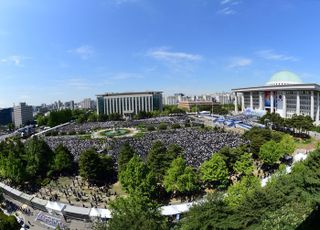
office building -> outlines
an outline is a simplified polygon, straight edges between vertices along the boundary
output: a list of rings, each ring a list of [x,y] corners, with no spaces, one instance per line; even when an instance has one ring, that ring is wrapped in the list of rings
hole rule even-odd
[[[67,109],[74,110],[75,109],[75,105],[73,100],[67,102],[66,103],[65,101],[63,109]]]
[[[25,105],[27,104],[25,103],[21,103],[17,106],[14,106],[13,111],[13,119],[15,127],[20,127],[25,125],[31,122],[33,122],[33,110],[32,106]]]
[[[3,108],[5,109],[0,109],[0,125],[6,125],[10,123],[12,123],[12,113],[13,109],[11,108]]]
[[[164,104],[169,105],[178,105],[180,101],[182,101],[184,98],[184,94],[180,93],[176,93],[172,96],[167,96],[166,95]]]
[[[284,118],[290,118],[293,114],[310,116],[319,125],[319,99],[320,85],[313,83],[303,83],[297,75],[291,72],[285,71],[280,71],[282,72],[275,73],[268,82],[264,86],[260,86],[241,88],[231,90],[236,94],[235,99],[235,105],[241,104],[241,110],[243,111],[248,108],[248,109],[260,111],[267,111],[273,113],[277,113]],[[238,106],[235,106],[235,112],[238,113]],[[240,94],[240,103],[238,100]]]
[[[150,112],[156,110],[162,110],[162,92],[156,91],[150,92],[138,92],[116,93],[108,93],[100,95],[97,95],[97,114],[105,114],[110,115],[108,114],[116,113],[120,114],[124,116],[130,116],[138,113],[141,111]]]
[[[80,108],[83,109],[95,109],[96,105],[95,101],[90,99],[91,98],[87,98],[85,99],[81,102],[78,104],[80,104]]]

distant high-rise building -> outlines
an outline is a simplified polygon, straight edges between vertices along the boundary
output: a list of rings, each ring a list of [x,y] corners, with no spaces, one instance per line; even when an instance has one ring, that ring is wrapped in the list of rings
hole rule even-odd
[[[64,104],[64,109],[69,109],[74,110],[75,107],[73,99],[72,101],[66,102]]]
[[[13,109],[11,108],[6,108],[4,109],[0,109],[0,125],[6,125],[10,123],[12,123],[12,113]]]
[[[150,112],[156,110],[162,110],[162,92],[155,91],[151,92],[138,92],[116,93],[108,93],[100,95],[97,95],[97,114],[106,114],[108,115],[114,113],[118,113],[122,115],[130,115],[139,113],[141,111]]]
[[[25,103],[20,103],[19,105],[14,107],[13,110],[13,116],[14,124],[17,128],[18,127],[25,125],[29,122],[32,122],[33,120],[33,110],[32,106],[25,105],[27,104]]]
[[[87,98],[85,99],[81,102],[80,103],[80,107],[83,109],[95,109],[96,105],[95,101],[90,99],[91,98]]]
[[[167,96],[165,100],[165,104],[168,105],[178,105],[180,101],[181,102],[183,100],[184,94],[180,93],[176,93],[176,94],[173,95],[175,96]]]
[[[223,92],[221,93],[217,93],[211,94],[212,98],[217,102],[221,104],[232,104],[234,100],[234,95],[233,93]]]

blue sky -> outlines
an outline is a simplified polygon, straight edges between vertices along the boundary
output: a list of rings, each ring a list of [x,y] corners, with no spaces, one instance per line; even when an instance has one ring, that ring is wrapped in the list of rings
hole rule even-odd
[[[316,0],[96,0],[0,0],[0,107],[10,106],[21,101],[34,105],[52,102],[59,99],[63,101],[72,100],[78,101],[87,97],[94,98],[96,94],[108,92],[148,90],[162,90],[167,94],[182,92],[189,94],[210,93],[218,91],[230,91],[231,88],[264,84],[274,72],[281,70],[289,70],[299,74],[304,82],[319,82],[320,38],[320,1]]]

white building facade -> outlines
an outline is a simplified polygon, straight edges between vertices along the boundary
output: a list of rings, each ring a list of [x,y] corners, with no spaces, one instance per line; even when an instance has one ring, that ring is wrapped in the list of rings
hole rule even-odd
[[[108,93],[101,95],[97,95],[97,113],[102,114],[111,115],[109,114],[117,113],[123,115],[130,115],[139,113],[141,111],[150,112],[156,110],[162,110],[162,92],[154,91],[156,92],[139,92],[117,93]]]
[[[320,85],[313,83],[303,83],[297,75],[287,71],[282,71],[273,75],[270,81],[264,86],[262,86],[243,88],[232,89],[236,96],[234,101],[235,105],[241,105],[241,110],[243,111],[248,108],[254,110],[263,110],[272,113],[277,113],[284,118],[290,118],[293,114],[309,116],[319,125],[319,101]],[[239,113],[238,106],[235,106],[235,112]],[[240,102],[239,100],[240,95]]]
[[[28,122],[32,122],[33,120],[33,110],[32,106],[25,105],[27,104],[25,103],[21,103],[17,106],[14,106],[13,109],[13,119],[15,127],[20,127],[27,124]]]

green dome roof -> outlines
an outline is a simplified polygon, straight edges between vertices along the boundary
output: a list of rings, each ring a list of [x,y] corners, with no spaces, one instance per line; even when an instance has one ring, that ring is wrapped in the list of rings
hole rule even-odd
[[[281,71],[272,75],[271,79],[267,82],[267,85],[282,85],[295,84],[299,84],[303,83],[299,76],[291,72],[287,71]]]

